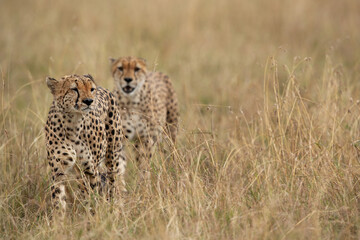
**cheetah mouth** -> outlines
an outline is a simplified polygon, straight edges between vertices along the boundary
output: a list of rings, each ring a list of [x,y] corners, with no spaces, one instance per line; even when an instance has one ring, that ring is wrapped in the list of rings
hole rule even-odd
[[[135,88],[130,86],[126,86],[122,88],[123,91],[128,94],[129,93],[133,92]]]
[[[91,108],[90,106],[86,107],[81,109],[82,111],[87,113],[88,112],[92,109]]]

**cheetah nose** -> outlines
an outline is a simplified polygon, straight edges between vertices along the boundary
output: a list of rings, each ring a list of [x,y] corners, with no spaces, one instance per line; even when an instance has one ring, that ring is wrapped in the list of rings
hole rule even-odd
[[[93,99],[87,98],[88,99],[84,99],[82,102],[89,106],[90,106],[93,101]]]
[[[128,83],[129,83],[134,79],[130,78],[124,78],[124,81]]]

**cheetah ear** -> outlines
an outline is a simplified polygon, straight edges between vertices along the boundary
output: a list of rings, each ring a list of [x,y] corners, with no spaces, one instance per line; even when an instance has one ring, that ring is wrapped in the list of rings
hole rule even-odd
[[[147,63],[146,59],[142,58],[138,58],[138,60],[142,61],[145,66],[147,65]]]
[[[49,89],[50,89],[52,94],[54,94],[56,89],[57,84],[59,83],[55,78],[47,77],[46,78],[46,82]]]
[[[116,59],[110,57],[109,60],[112,65],[116,60]]]
[[[83,75],[83,76],[88,78],[94,82],[95,84],[94,78],[89,74],[85,74],[87,75]]]

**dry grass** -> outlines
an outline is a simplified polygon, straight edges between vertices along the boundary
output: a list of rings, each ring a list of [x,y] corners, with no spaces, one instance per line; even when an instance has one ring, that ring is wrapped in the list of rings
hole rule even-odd
[[[0,3],[0,66],[1,70],[0,109],[0,238],[9,239],[281,239],[360,239],[359,163],[360,145],[359,119],[360,77],[360,2],[356,0],[250,1],[177,0],[129,1],[59,1],[37,0],[31,1],[5,0]],[[166,153],[157,152],[152,162],[151,183],[139,184],[133,159],[129,158],[127,178],[129,192],[123,199],[123,206],[99,201],[97,214],[93,217],[80,210],[72,210],[63,226],[49,226],[49,176],[45,155],[43,126],[51,100],[51,95],[45,84],[45,76],[59,77],[71,73],[92,73],[100,85],[112,89],[112,81],[107,58],[133,54],[147,58],[151,68],[168,73],[172,78],[180,101],[181,111],[181,128],[173,159]]]

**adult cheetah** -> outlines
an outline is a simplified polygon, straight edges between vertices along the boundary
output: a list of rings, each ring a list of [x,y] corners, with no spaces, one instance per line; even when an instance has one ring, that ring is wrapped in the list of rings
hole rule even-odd
[[[97,86],[91,75],[70,75],[62,77],[59,81],[53,78],[47,77],[46,82],[54,98],[50,108],[45,128],[47,156],[48,162],[51,168],[53,183],[51,187],[51,196],[53,207],[61,212],[63,218],[66,208],[67,194],[65,190],[67,182],[71,180],[68,176],[75,175],[81,191],[80,195],[85,199],[89,193],[90,189],[98,190],[101,181],[99,171],[99,164],[105,162],[107,181],[109,185],[107,196],[109,199],[117,188],[116,179],[123,183],[123,175],[126,164],[122,149],[122,143],[123,137],[121,129],[119,112],[115,104],[115,98],[109,91]]]
[[[151,72],[147,70],[145,59],[134,57],[122,57],[117,59],[110,59],[111,63],[111,70],[115,83],[115,87],[113,92],[116,98],[118,106],[121,112],[122,125],[124,134],[126,138],[135,140],[135,146],[137,154],[136,159],[143,165],[148,165],[150,159],[155,145],[164,135],[169,137],[174,143],[175,141],[177,132],[179,115],[176,95],[171,82],[168,76],[160,72]],[[142,170],[146,170],[147,166],[141,166]]]

